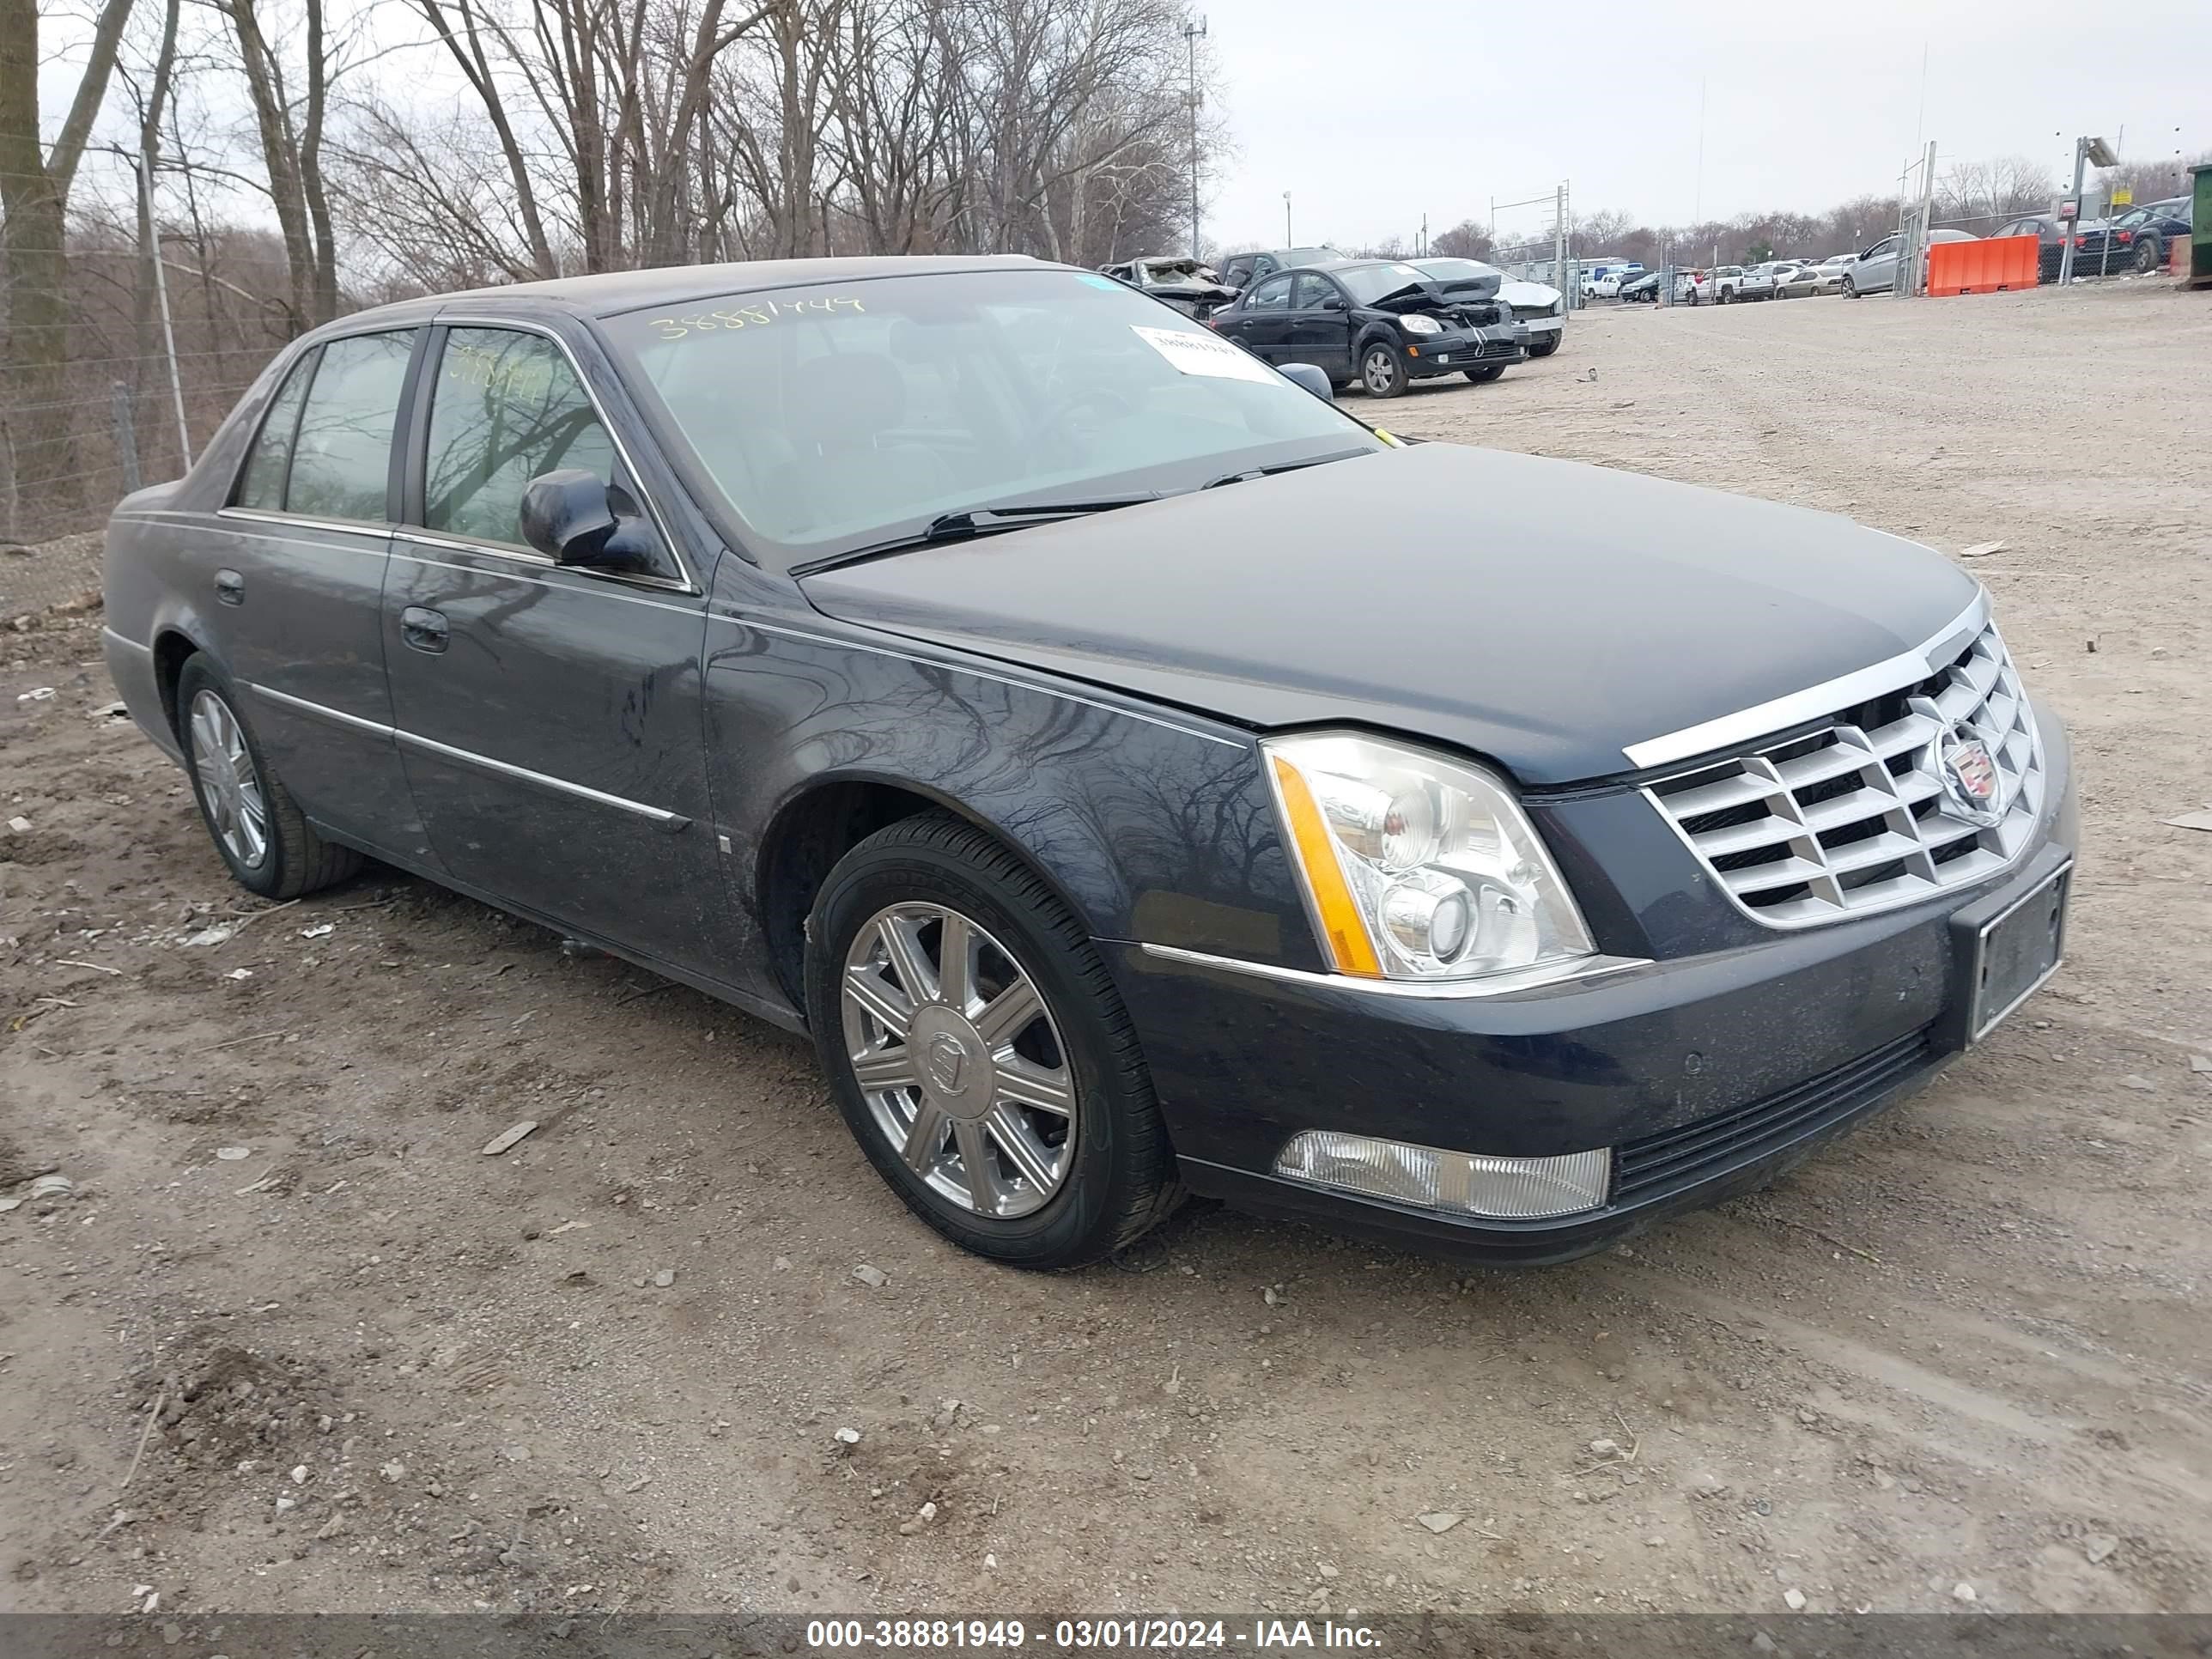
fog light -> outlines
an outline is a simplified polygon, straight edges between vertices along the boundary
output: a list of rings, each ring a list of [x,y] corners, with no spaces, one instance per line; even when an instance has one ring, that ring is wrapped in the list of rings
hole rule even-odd
[[[1275,1175],[1424,1208],[1505,1219],[1540,1218],[1599,1207],[1607,1200],[1613,1158],[1610,1148],[1540,1158],[1511,1158],[1453,1152],[1337,1132],[1310,1130],[1296,1134],[1285,1144],[1274,1163]]]

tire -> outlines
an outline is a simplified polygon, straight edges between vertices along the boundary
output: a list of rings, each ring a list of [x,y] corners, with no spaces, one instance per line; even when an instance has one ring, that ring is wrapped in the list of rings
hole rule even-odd
[[[290,900],[353,876],[364,861],[360,852],[324,840],[313,830],[270,763],[229,680],[204,653],[186,659],[176,684],[179,734],[197,803],[216,850],[235,880],[249,890],[272,900]]]
[[[2147,275],[2157,273],[2164,263],[2162,248],[2157,238],[2148,237],[2139,241],[2135,253],[2135,266],[2139,273]]]
[[[1471,368],[1462,372],[1469,382],[1479,385],[1494,382],[1502,377],[1508,365],[1499,364]]]
[[[1085,931],[1044,884],[995,840],[960,819],[934,811],[897,822],[859,843],[829,873],[809,917],[805,974],[808,1020],[841,1113],[874,1167],[916,1215],[955,1244],[991,1260],[1038,1271],[1079,1267],[1121,1249],[1169,1217],[1182,1197],[1166,1131],[1131,1021]],[[965,923],[975,948],[961,953],[970,988],[953,1000],[938,996],[948,919]],[[1025,982],[1038,1010],[994,1030],[991,1012]],[[981,1192],[968,1173],[969,1158],[989,1172]],[[858,1065],[872,1061],[872,1089],[863,1085]],[[1065,1112],[1037,1103],[1050,1095],[1067,1103]],[[1020,1103],[1005,1094],[1010,1081],[1030,1097]],[[909,1021],[903,1035],[878,1009]],[[907,1040],[917,1030],[927,1032],[927,1046]]]
[[[1846,274],[1841,280],[1840,291],[1845,298],[1855,299],[1861,297],[1853,278]]]
[[[1562,333],[1552,335],[1540,343],[1532,343],[1528,349],[1528,354],[1531,359],[1547,357],[1556,353],[1563,341],[1564,337]]]
[[[1360,383],[1369,397],[1386,399],[1403,395],[1410,385],[1410,377],[1401,352],[1384,341],[1377,340],[1363,348],[1360,356]]]

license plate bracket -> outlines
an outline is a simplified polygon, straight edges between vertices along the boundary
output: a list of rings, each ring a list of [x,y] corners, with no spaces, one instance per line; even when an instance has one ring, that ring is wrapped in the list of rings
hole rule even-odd
[[[1962,964],[1968,996],[1965,1041],[1970,1044],[1982,1040],[2054,974],[2063,961],[2072,865],[2069,860],[1993,915],[1979,922],[1966,939]]]

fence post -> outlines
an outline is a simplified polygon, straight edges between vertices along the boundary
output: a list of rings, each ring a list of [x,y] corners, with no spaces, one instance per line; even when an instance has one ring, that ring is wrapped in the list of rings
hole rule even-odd
[[[142,486],[135,422],[134,396],[129,383],[118,379],[112,382],[112,409],[114,438],[124,494],[136,493]]]

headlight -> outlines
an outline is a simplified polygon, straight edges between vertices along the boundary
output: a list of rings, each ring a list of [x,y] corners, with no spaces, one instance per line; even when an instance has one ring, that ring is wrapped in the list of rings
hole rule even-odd
[[[1417,335],[1435,335],[1443,332],[1442,325],[1436,319],[1422,314],[1406,314],[1398,319],[1399,324],[1406,332]]]
[[[1595,947],[1565,883],[1507,786],[1479,767],[1400,744],[1351,734],[1310,734],[1269,739],[1262,744],[1291,860],[1297,869],[1322,947],[1335,971],[1370,978],[1435,980],[1474,977],[1594,953]]]

